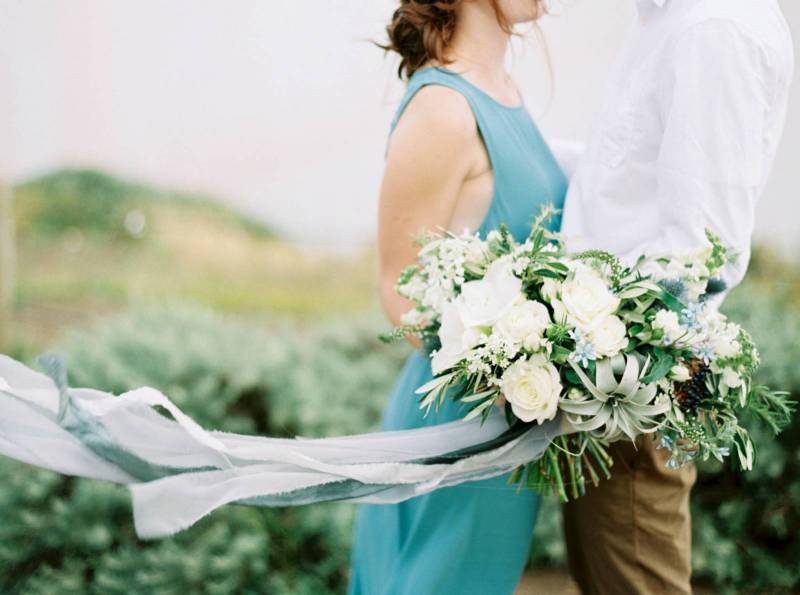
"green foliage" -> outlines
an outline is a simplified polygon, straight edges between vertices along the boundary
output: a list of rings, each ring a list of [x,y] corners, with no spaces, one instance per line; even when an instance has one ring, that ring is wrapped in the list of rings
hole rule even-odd
[[[574,255],[574,258],[581,260],[592,260],[607,266],[610,272],[610,279],[612,286],[617,290],[620,286],[625,270],[618,257],[605,251],[596,250],[587,250]]]
[[[651,364],[649,371],[641,380],[642,383],[646,384],[658,381],[666,376],[675,363],[674,357],[664,350],[657,347],[652,349],[652,355],[654,360]]]
[[[797,402],[786,398],[790,393],[783,391],[774,391],[763,385],[758,385],[753,387],[750,395],[752,411],[774,434],[780,433],[791,423],[797,407]]]
[[[719,237],[714,234],[710,229],[706,228],[705,234],[712,247],[712,249],[706,261],[706,265],[713,274],[725,265],[725,263],[733,259],[733,256],[729,253],[729,249],[723,244]]]
[[[511,235],[510,230],[506,224],[503,223],[499,225],[497,237],[489,240],[488,243],[489,249],[493,254],[502,255],[508,254],[512,251],[513,239]]]
[[[379,339],[383,342],[389,344],[403,341],[408,335],[419,329],[412,325],[401,325],[403,326],[394,327],[390,332],[383,332],[379,335]]]
[[[140,542],[134,535],[128,491],[110,483],[69,478],[2,459],[0,470],[0,593],[241,593],[310,594],[341,592],[346,584],[353,504],[327,504],[296,508],[268,509],[228,506],[208,516],[191,529],[164,541]],[[248,324],[227,320],[200,309],[185,306],[149,307],[90,329],[66,336],[57,350],[66,356],[72,386],[91,386],[118,393],[142,385],[155,386],[206,427],[228,431],[286,436],[320,436],[373,430],[407,350],[384,345],[375,339],[383,321],[345,321],[311,333],[280,323]]]
[[[549,445],[541,459],[517,468],[511,478],[511,484],[523,481],[527,488],[532,489],[542,495],[557,495],[560,502],[567,502],[585,495],[587,479],[596,486],[601,480],[610,478],[611,459],[606,450],[607,442],[586,434],[573,434],[566,436],[559,436]],[[524,467],[524,475],[520,472]]]
[[[139,542],[133,533],[128,492],[112,484],[67,478],[2,459],[0,469],[0,593],[187,593],[340,593],[344,587],[348,565],[353,505],[335,504],[273,510],[228,506],[204,519],[192,529],[165,541]],[[73,386],[93,386],[117,392],[145,384],[157,387],[206,427],[257,434],[322,436],[373,430],[407,350],[404,346],[386,346],[375,338],[386,327],[383,320],[346,320],[313,332],[275,321],[238,323],[195,308],[154,306],[65,337],[58,350],[65,353]],[[712,460],[702,464],[699,481],[693,492],[694,577],[722,593],[787,592],[800,581],[800,544],[795,535],[800,523],[800,422],[796,419],[776,440],[761,419],[747,421],[759,449],[759,465],[744,475]],[[725,313],[751,331],[762,358],[756,382],[789,390],[795,400],[800,393],[797,339],[800,334],[800,315],[791,288],[784,296],[767,286],[752,282],[729,295]],[[534,565],[564,565],[564,548],[557,500],[545,497],[534,537],[531,559]]]
[[[754,470],[743,474],[732,470],[730,466],[711,462],[702,465],[698,483],[693,492],[694,556],[695,575],[710,582],[722,593],[759,592],[785,592],[800,583],[800,544],[795,536],[800,523],[800,420],[796,415],[788,428],[776,439],[768,421],[753,419],[746,424],[759,448],[758,463]],[[800,311],[788,296],[768,288],[752,286],[732,292],[723,308],[728,316],[750,330],[762,360],[755,380],[776,388],[787,389],[795,400],[800,396],[800,351],[797,347],[797,338],[800,334]]]

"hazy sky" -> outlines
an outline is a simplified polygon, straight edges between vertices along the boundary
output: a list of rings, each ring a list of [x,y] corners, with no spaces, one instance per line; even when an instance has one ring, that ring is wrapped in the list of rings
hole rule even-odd
[[[357,244],[373,238],[378,187],[388,124],[403,88],[394,78],[394,63],[368,42],[380,38],[395,1],[385,0],[0,0],[0,175],[19,180],[61,165],[93,165],[146,181],[216,193],[226,201],[269,222],[293,237],[316,243]],[[546,135],[582,139],[587,135],[606,70],[633,14],[633,0],[564,0],[557,14],[542,23],[553,65],[552,88],[536,41],[517,43],[512,68],[534,116]],[[796,157],[800,147],[800,95],[795,89],[784,143],[758,217],[759,236],[784,239],[784,245],[797,247],[799,223],[785,213],[796,210]],[[800,45],[800,1],[784,0],[784,9]]]

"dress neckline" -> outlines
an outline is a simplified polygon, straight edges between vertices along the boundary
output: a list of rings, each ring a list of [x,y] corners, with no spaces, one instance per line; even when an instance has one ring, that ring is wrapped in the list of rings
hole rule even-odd
[[[513,111],[525,110],[525,103],[518,91],[517,93],[521,99],[517,105],[509,105],[502,102],[477,85],[473,83],[457,72],[442,66],[429,66],[419,70],[419,72],[426,70],[436,70],[441,72],[458,78],[474,90],[497,106],[506,110]]]

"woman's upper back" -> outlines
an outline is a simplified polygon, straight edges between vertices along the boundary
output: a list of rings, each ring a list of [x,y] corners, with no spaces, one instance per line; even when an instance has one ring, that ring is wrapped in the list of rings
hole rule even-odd
[[[463,95],[471,109],[490,161],[493,173],[494,187],[489,208],[478,230],[482,237],[490,230],[506,222],[515,238],[522,240],[529,234],[531,222],[543,204],[552,204],[558,208],[562,207],[567,185],[567,181],[541,134],[523,104],[512,106],[502,104],[481,89],[453,71],[438,66],[417,70],[409,80],[407,90],[390,125],[393,131],[409,103],[419,90],[428,85],[440,85],[451,88]],[[560,225],[560,219],[551,221],[550,228],[557,229]]]

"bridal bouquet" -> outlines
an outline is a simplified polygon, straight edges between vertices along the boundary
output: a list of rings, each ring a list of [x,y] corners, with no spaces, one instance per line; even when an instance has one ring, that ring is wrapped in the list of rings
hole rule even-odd
[[[752,383],[760,358],[748,333],[717,311],[706,298],[725,288],[715,275],[734,257],[712,232],[707,231],[708,245],[691,254],[641,259],[627,268],[614,255],[597,250],[567,255],[563,241],[542,225],[555,211],[547,208],[538,217],[526,242],[518,243],[502,225],[482,239],[477,235],[432,235],[422,238],[418,262],[401,273],[396,291],[416,305],[402,317],[402,325],[381,338],[389,342],[412,334],[421,339],[430,355],[434,378],[416,391],[426,412],[450,398],[465,405],[465,418],[487,417],[495,404],[503,408],[513,436],[558,416],[566,431],[551,442],[541,458],[515,468],[510,480],[544,492],[555,491],[563,501],[583,495],[587,479],[596,484],[602,476],[609,476],[608,443],[658,432],[661,446],[671,452],[667,465],[676,468],[695,459],[725,459],[733,452],[742,470],[752,469],[757,451],[741,421],[746,414],[763,419],[776,434],[788,423],[794,405],[785,394]]]

